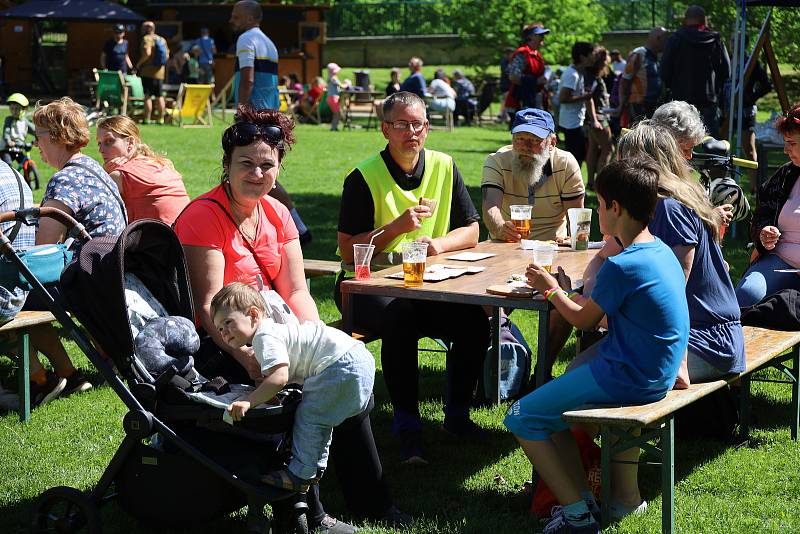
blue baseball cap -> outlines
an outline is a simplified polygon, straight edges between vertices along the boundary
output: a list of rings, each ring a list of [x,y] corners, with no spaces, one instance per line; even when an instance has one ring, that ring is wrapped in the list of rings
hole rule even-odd
[[[527,132],[541,138],[545,138],[555,132],[554,122],[552,116],[549,112],[540,109],[532,108],[527,108],[519,111],[515,114],[511,132],[515,134],[519,132]]]
[[[550,30],[539,25],[534,25],[528,27],[524,29],[522,33],[525,38],[529,37],[531,35],[542,35],[550,33]]]

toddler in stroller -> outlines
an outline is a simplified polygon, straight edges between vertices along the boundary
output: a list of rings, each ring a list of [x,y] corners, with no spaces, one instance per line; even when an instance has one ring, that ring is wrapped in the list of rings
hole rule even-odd
[[[278,394],[278,402],[255,408],[242,420],[231,426],[221,421],[227,405],[253,387],[230,385],[219,379],[209,381],[194,371],[191,351],[198,344],[187,327],[195,315],[182,248],[170,227],[154,220],[140,220],[128,226],[118,238],[106,237],[93,239],[83,246],[77,259],[66,268],[61,278],[62,292],[74,316],[78,318],[95,342],[78,343],[129,410],[122,421],[126,436],[95,488],[86,494],[72,488],[58,487],[44,492],[34,505],[33,531],[74,531],[88,527],[88,532],[100,532],[99,506],[115,495],[121,507],[156,531],[168,526],[186,527],[203,523],[236,510],[249,503],[270,503],[273,511],[272,533],[307,533],[305,495],[269,486],[260,481],[264,474],[285,466],[289,458],[293,420],[301,395],[297,390],[287,389]],[[133,312],[134,294],[151,305],[152,310]],[[159,354],[152,342],[156,338],[164,347]]]
[[[251,345],[262,371],[263,380],[246,398],[232,402],[228,410],[233,421],[241,421],[251,408],[267,402],[289,383],[303,383],[303,398],[297,410],[293,432],[292,457],[287,469],[276,470],[261,479],[267,484],[292,491],[307,491],[309,485],[319,480],[326,469],[333,428],[366,410],[371,397],[375,371],[374,359],[363,343],[319,321],[290,321],[280,324],[266,316],[265,300],[257,290],[243,283],[235,282],[222,288],[211,301],[211,315],[224,340],[233,347]]]

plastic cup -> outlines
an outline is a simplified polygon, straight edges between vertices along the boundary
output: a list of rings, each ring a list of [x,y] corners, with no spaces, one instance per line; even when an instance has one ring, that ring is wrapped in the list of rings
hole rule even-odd
[[[401,247],[403,259],[404,287],[421,287],[423,282],[427,253],[428,243],[414,242],[404,242]]]
[[[589,239],[591,227],[592,210],[588,208],[568,208],[568,216],[570,227],[571,248],[574,250],[584,250],[588,249]]]
[[[557,247],[556,245],[550,243],[540,242],[535,242],[533,248],[533,262],[549,272],[552,272],[552,266],[554,257]]]
[[[512,205],[509,207],[511,219],[516,230],[521,236],[524,239],[528,237],[531,230],[532,206],[528,205]]]
[[[721,224],[719,230],[719,237],[720,241],[722,241],[725,235],[727,229],[729,225],[727,224]]]
[[[354,252],[355,276],[355,280],[369,280],[371,275],[370,268],[371,258],[375,248],[375,245],[365,244],[353,244]]]

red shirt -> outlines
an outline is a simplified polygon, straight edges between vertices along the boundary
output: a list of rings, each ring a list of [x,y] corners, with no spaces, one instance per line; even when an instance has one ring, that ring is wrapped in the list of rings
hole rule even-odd
[[[260,221],[252,248],[258,257],[257,262],[243,240],[243,236],[233,222],[215,203],[201,199],[205,197],[217,200],[230,213],[230,205],[225,189],[220,185],[191,202],[177,221],[174,229],[182,245],[206,247],[221,251],[225,259],[223,285],[238,281],[251,285],[257,285],[257,277],[260,273],[266,286],[273,287],[273,281],[281,270],[282,252],[287,243],[298,238],[298,231],[287,208],[278,201],[268,196],[262,197],[259,207],[260,213]],[[265,268],[265,273],[259,268],[259,264]]]
[[[181,175],[173,167],[165,166],[150,158],[139,157],[131,160],[116,168],[122,174],[122,195],[128,215],[129,223],[139,219],[147,218],[160,220],[166,224],[171,225],[177,216],[190,201]]]

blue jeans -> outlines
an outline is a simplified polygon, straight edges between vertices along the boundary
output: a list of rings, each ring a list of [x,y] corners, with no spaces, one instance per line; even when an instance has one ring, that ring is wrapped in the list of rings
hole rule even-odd
[[[593,376],[589,365],[579,365],[553,380],[543,385],[513,404],[509,409],[504,420],[504,425],[515,435],[527,440],[539,441],[549,439],[551,434],[568,429],[571,425],[563,421],[562,413],[588,403],[597,404],[613,404],[614,400],[599,386]]]
[[[372,355],[362,343],[353,348],[319,374],[305,379],[303,386],[303,397],[295,414],[293,433],[292,453],[293,457],[289,464],[289,470],[298,477],[305,480],[313,479],[326,468],[333,429],[347,419],[361,413],[367,408],[373,388],[375,372],[375,363]]]
[[[791,269],[792,267],[775,254],[769,253],[760,257],[746,272],[735,289],[736,296],[740,307],[748,307],[757,303],[766,297],[784,289],[800,289],[800,275],[793,273],[783,273],[775,272],[776,269]]]

